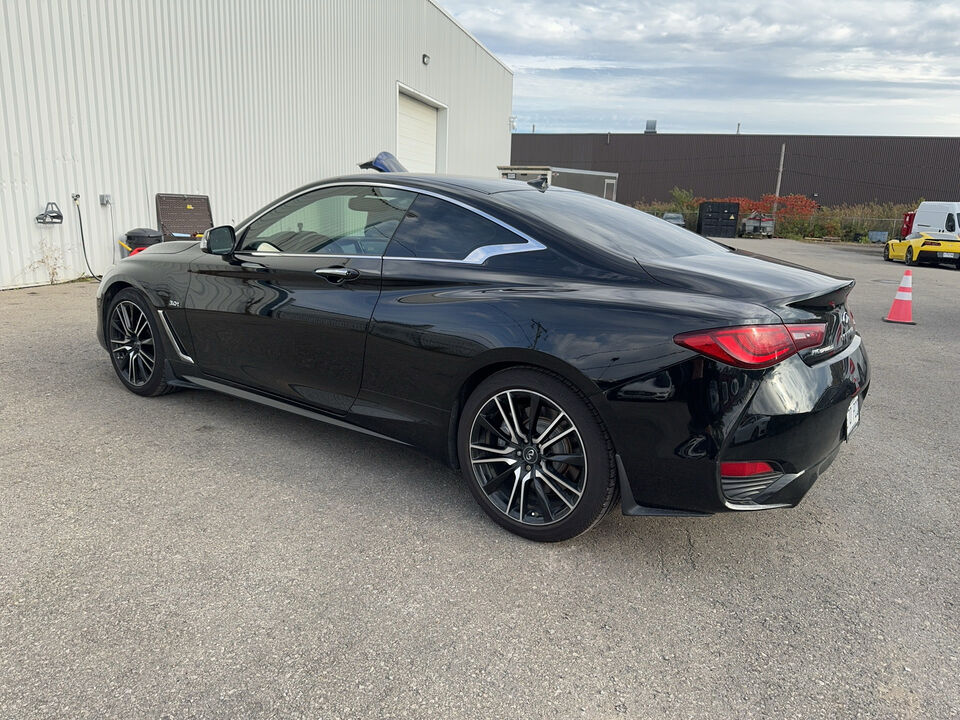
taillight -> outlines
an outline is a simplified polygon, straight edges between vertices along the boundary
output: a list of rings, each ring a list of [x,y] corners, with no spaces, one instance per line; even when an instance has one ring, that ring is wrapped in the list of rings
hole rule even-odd
[[[777,472],[770,463],[760,462],[728,462],[724,463],[720,463],[720,474],[724,477],[752,477],[755,475],[766,475]]]
[[[822,322],[817,324],[799,325],[787,325],[786,327],[790,334],[798,351],[812,347],[818,347],[824,342],[826,329],[826,325]]]
[[[760,369],[770,367],[795,354],[800,350],[821,345],[825,337],[825,324],[782,325],[755,325],[716,329],[679,334],[673,338],[677,344],[729,365],[749,369]]]
[[[921,247],[936,246],[938,247],[942,245],[939,241],[927,240],[926,240],[922,242]]]
[[[766,475],[777,472],[770,463],[755,461],[753,462],[725,462],[721,463],[721,476],[726,477],[750,477]]]

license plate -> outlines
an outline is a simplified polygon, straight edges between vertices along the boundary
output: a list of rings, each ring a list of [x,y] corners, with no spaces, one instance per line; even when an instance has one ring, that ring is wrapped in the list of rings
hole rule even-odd
[[[938,254],[942,258],[946,258],[950,259],[958,257],[958,253],[950,252],[942,252]]]
[[[854,397],[849,406],[848,407],[846,418],[846,437],[849,438],[858,425],[860,418],[859,397]]]

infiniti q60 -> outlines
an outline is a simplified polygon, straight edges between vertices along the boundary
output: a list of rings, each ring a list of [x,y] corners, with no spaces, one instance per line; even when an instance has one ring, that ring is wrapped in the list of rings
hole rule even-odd
[[[869,384],[868,358],[846,302],[854,282],[735,250],[623,205],[569,190],[502,181],[392,173],[354,175],[311,184],[274,201],[239,225],[211,228],[200,241],[166,241],[120,262],[103,277],[98,294],[98,335],[122,384],[137,395],[156,396],[180,387],[211,389],[415,447],[458,470],[482,509],[498,524],[529,539],[557,542],[587,531],[618,503],[627,515],[697,515],[795,506],[856,429]]]

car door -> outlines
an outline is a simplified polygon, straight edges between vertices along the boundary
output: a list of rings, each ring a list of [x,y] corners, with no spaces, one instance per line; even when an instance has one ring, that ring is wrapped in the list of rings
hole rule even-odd
[[[453,388],[476,356],[500,344],[525,346],[530,342],[527,329],[516,324],[501,310],[502,294],[493,290],[516,281],[516,276],[495,261],[545,247],[466,205],[423,192],[417,196],[391,241],[384,258],[382,292],[371,324],[361,394],[352,412],[367,413],[366,426],[421,444],[435,441],[434,427],[445,426]]]
[[[382,254],[415,194],[411,192],[369,185],[320,187],[289,199],[268,211],[238,232],[237,251],[226,258],[206,255],[191,266],[192,277],[185,307],[198,366],[207,374],[337,413],[345,413],[356,398],[362,375],[367,329],[380,292]]]

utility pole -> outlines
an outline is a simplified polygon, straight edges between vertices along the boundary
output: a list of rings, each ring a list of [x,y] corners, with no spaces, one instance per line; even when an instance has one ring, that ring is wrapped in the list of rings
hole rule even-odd
[[[785,152],[785,143],[783,143],[781,147],[779,166],[776,185],[775,196],[773,207],[774,232],[776,228],[776,216],[778,208],[778,202],[780,194],[783,169]]]

